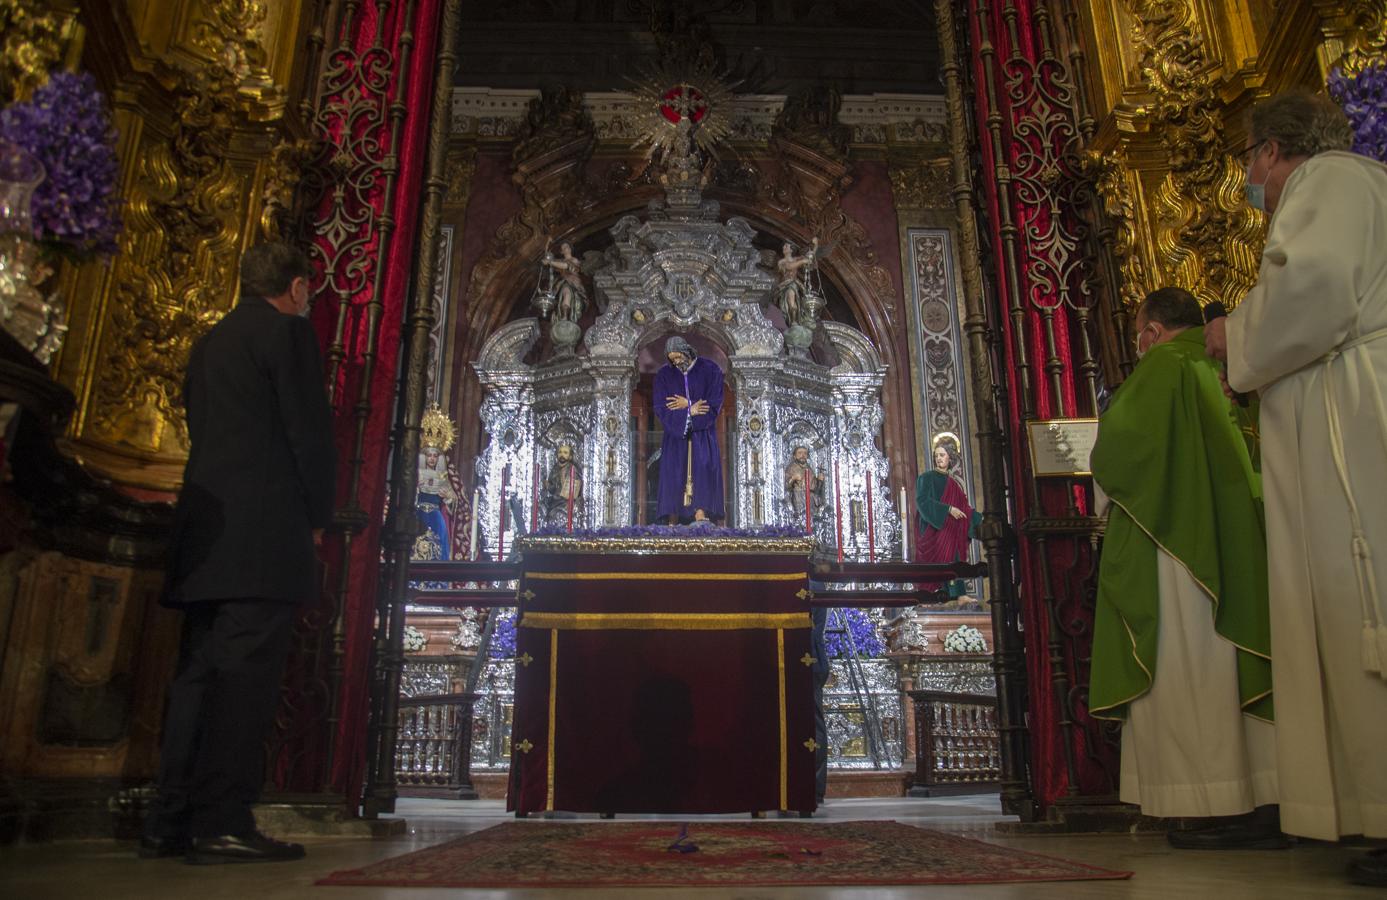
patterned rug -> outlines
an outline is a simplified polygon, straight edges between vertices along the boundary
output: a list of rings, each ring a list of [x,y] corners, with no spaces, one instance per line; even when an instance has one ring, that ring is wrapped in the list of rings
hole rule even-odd
[[[830,823],[790,822],[659,822],[573,823],[508,822],[435,847],[392,858],[359,869],[339,871],[319,881],[318,885],[507,888],[511,887],[913,885],[1124,879],[1132,875],[888,821]]]

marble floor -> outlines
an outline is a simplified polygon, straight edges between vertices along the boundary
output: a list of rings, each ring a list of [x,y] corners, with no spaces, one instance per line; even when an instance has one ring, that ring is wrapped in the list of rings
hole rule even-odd
[[[1337,846],[1304,844],[1287,851],[1202,852],[1174,851],[1161,836],[1018,837],[995,834],[992,823],[1003,819],[994,796],[927,799],[831,799],[816,820],[890,819],[1135,873],[1132,880],[1043,884],[857,888],[617,889],[552,891],[313,887],[313,881],[334,870],[353,867],[437,843],[508,820],[501,801],[450,802],[427,800],[401,800],[399,812],[408,822],[407,833],[391,839],[323,838],[307,840],[308,858],[294,863],[191,868],[176,860],[139,861],[131,844],[101,841],[19,846],[0,849],[0,897],[33,900],[80,898],[103,900],[186,898],[190,900],[273,900],[308,897],[330,900],[469,898],[544,898],[563,894],[586,898],[674,898],[764,900],[864,898],[874,900],[920,897],[989,900],[993,898],[1219,898],[1360,898],[1387,896],[1387,892],[1348,884],[1342,873],[1357,851]]]

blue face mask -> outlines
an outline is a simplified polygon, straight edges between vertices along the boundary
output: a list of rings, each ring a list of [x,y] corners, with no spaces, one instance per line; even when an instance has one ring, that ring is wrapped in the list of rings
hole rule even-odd
[[[1249,161],[1245,174],[1246,182],[1244,188],[1245,196],[1249,205],[1260,211],[1266,211],[1265,186],[1265,181],[1254,184],[1251,179],[1251,172],[1256,156],[1254,155],[1253,160]]]

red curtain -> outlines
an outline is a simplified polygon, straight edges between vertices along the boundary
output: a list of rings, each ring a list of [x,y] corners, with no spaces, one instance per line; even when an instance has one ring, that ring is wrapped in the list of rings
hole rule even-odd
[[[1087,514],[1086,496],[1064,480],[1033,479],[1025,436],[1027,420],[1096,415],[1082,387],[1073,305],[1084,303],[1083,285],[1088,277],[1072,190],[1074,174],[1064,152],[1073,149],[1076,133],[1064,61],[1045,51],[1037,30],[1036,9],[1047,0],[1011,0],[988,4],[981,19],[978,0],[967,4],[975,124],[982,163],[980,185],[995,268],[995,326],[1002,332],[1011,469],[1015,521],[1023,526],[1018,552],[1022,576],[1020,602],[1024,631],[1033,789],[1042,807],[1067,794],[1105,794],[1115,789],[1113,748],[1094,738],[1098,728],[1085,709],[1092,613],[1085,576],[1092,573],[1093,555],[1084,538],[1056,537],[1044,541],[1024,533],[1027,519],[1070,519]],[[1061,700],[1072,709],[1076,725],[1067,729],[1062,725]],[[1061,667],[1068,688],[1058,697],[1055,667]],[[1012,176],[1009,184],[994,176],[1000,163]],[[1009,241],[1015,252],[1011,267],[1004,251]]]
[[[331,537],[323,553],[326,569],[321,607],[304,617],[326,649],[317,659],[297,658],[291,663],[288,707],[295,707],[294,693],[335,692],[336,728],[323,719],[296,731],[277,771],[279,786],[291,789],[326,789],[343,794],[354,808],[365,776],[367,716],[372,664],[371,647],[380,580],[382,511],[385,505],[403,320],[412,277],[423,192],[442,0],[364,0],[328,48],[317,127],[330,146],[323,156],[328,179],[314,223],[314,254],[321,280],[311,316],[331,366],[339,476],[338,507],[363,524],[344,555],[341,537]],[[332,673],[330,627],[344,568],[348,587],[343,607],[341,672]],[[326,718],[325,704],[298,703],[307,714]],[[389,157],[397,127],[398,163],[392,174]],[[331,771],[327,771],[328,740],[332,741]],[[394,177],[393,198],[387,188]]]

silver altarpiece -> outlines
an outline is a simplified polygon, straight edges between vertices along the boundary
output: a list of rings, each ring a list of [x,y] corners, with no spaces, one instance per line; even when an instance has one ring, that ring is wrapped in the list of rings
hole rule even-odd
[[[888,488],[889,464],[877,445],[883,418],[879,393],[887,370],[869,339],[854,328],[833,321],[810,322],[830,343],[838,362],[829,368],[810,357],[805,330],[789,336],[767,313],[777,282],[753,241],[757,232],[740,216],[720,221],[718,203],[701,198],[696,188],[670,189],[666,201],[653,201],[642,216],[624,216],[609,231],[612,242],[589,267],[601,314],[577,342],[564,346],[556,333],[551,356],[531,364],[525,362],[546,323],[533,317],[512,322],[492,335],[474,365],[485,393],[480,419],[489,440],[476,465],[483,555],[494,555],[502,537],[501,496],[508,497],[504,546],[511,547],[517,534],[513,510],[524,514],[523,529],[533,522],[564,527],[567,519],[545,522],[542,497],[537,516],[533,507],[535,473],[548,473],[561,443],[570,445],[584,475],[583,501],[574,505],[574,529],[628,526],[637,522],[635,482],[632,404],[641,350],[658,341],[655,355],[663,362],[663,341],[672,334],[699,335],[725,353],[735,406],[728,417],[725,443],[727,527],[801,524],[786,496],[782,474],[795,446],[807,446],[814,469],[826,478],[823,503],[813,525],[821,547],[837,549],[840,517],[833,503],[840,497],[844,557],[866,561],[871,541],[878,561],[902,552],[899,515]]]

